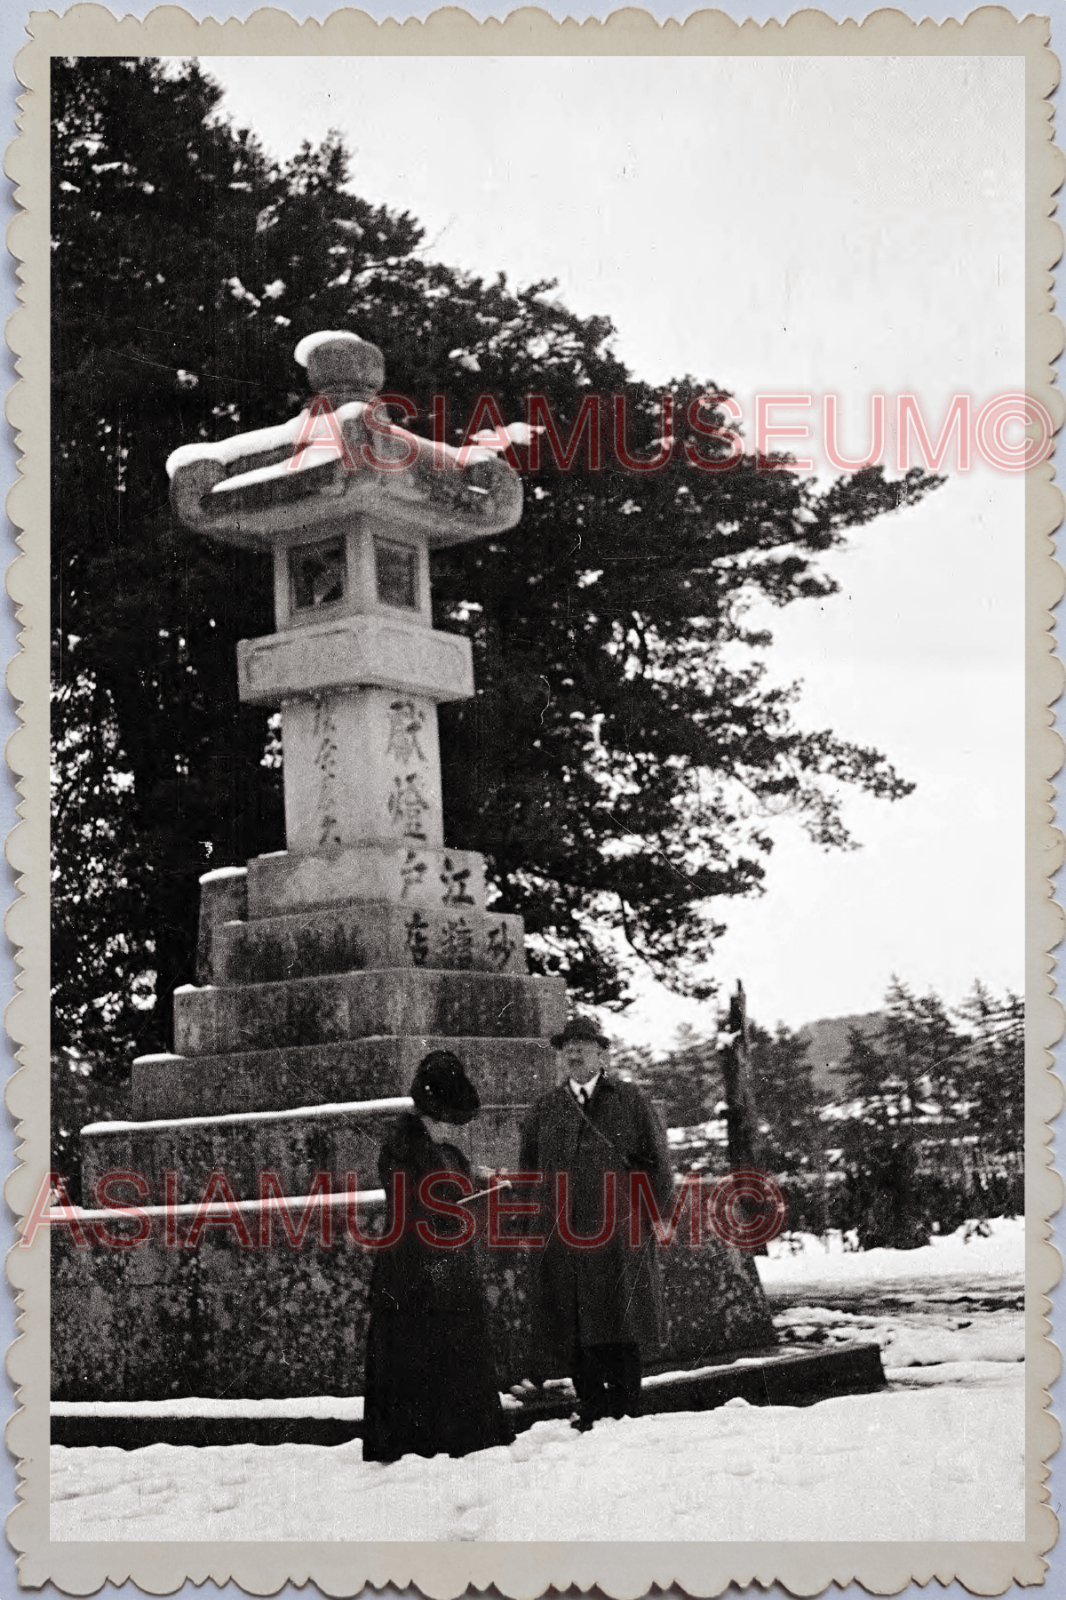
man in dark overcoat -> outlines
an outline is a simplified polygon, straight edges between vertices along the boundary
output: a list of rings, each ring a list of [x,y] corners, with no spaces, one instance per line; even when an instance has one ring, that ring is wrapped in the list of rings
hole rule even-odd
[[[609,1042],[593,1019],[573,1018],[552,1042],[557,1052],[557,1087],[533,1103],[522,1128],[520,1169],[545,1174],[539,1188],[540,1214],[534,1228],[546,1241],[536,1253],[536,1315],[542,1374],[571,1374],[579,1402],[579,1426],[589,1427],[600,1417],[637,1413],[644,1360],[657,1351],[661,1340],[661,1287],[654,1235],[644,1216],[641,1244],[632,1247],[629,1214],[635,1199],[633,1174],[644,1174],[663,1216],[672,1204],[673,1178],[665,1130],[655,1110],[639,1088],[607,1070]],[[614,1217],[605,1216],[604,1174],[614,1173]],[[589,1247],[575,1246],[575,1237],[593,1241]],[[564,1187],[556,1174],[568,1175]]]

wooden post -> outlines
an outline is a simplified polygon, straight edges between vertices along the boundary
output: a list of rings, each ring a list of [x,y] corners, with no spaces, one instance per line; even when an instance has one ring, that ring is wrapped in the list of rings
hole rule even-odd
[[[730,1000],[727,1027],[732,1037],[723,1054],[723,1072],[727,1114],[728,1155],[730,1168],[755,1167],[759,1141],[757,1119],[750,1073],[749,1043],[745,993],[739,980]]]

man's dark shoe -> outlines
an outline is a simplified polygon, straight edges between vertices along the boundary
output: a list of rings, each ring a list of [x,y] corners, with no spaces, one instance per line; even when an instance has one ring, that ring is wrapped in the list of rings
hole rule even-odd
[[[637,1417],[643,1414],[642,1397],[617,1393],[610,1396],[606,1409],[606,1414],[617,1421],[627,1417]]]
[[[572,1429],[581,1432],[586,1432],[591,1431],[594,1426],[595,1418],[587,1415],[579,1415],[571,1420],[570,1425]]]

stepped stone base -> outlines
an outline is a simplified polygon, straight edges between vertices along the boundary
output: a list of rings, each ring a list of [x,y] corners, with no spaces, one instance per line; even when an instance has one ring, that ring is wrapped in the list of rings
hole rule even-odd
[[[244,987],[177,990],[174,997],[174,1034],[178,1055],[206,1056],[292,1045],[322,1044],[379,1034],[461,1036],[548,1037],[562,1030],[565,1019],[565,984],[560,978],[406,968],[340,974]]]
[[[279,1243],[270,1251],[241,1251],[228,1233],[207,1233],[198,1249],[164,1251],[154,1243],[133,1251],[77,1250],[63,1230],[52,1229],[51,1356],[54,1400],[160,1399],[175,1395],[242,1398],[361,1394],[371,1255],[350,1244],[341,1230],[332,1250],[323,1250],[314,1238],[296,1252]],[[662,1358],[668,1363],[698,1365],[747,1350],[764,1350],[777,1342],[753,1259],[712,1239],[695,1251],[680,1243],[662,1254],[666,1339]],[[532,1364],[530,1338],[531,1258],[487,1251],[483,1257],[501,1384],[510,1385],[528,1374]]]
[[[456,912],[485,909],[484,858],[478,853],[420,847],[413,844],[370,841],[336,847],[330,854],[292,854],[284,852],[257,857],[248,863],[247,890],[248,913],[252,919],[353,901],[386,901],[405,906],[449,906]]]
[[[360,970],[409,967],[525,974],[523,923],[520,917],[474,911],[469,908],[412,907],[370,902],[256,920],[224,922],[213,931],[212,983],[222,986],[253,984]]]
[[[331,1190],[342,1191],[356,1181],[363,1188],[378,1188],[378,1153],[395,1112],[355,1108],[341,1112],[314,1112],[274,1119],[223,1120],[210,1118],[171,1122],[97,1124],[82,1133],[82,1183],[87,1196],[102,1174],[131,1170],[150,1182],[152,1193],[146,1204],[165,1202],[163,1173],[180,1172],[180,1202],[197,1202],[211,1173],[223,1172],[236,1199],[259,1198],[261,1173],[275,1173],[286,1196],[306,1195],[319,1175],[329,1173]],[[485,1107],[472,1124],[448,1130],[448,1136],[475,1167],[517,1167],[522,1104]],[[347,1173],[358,1173],[358,1180],[346,1180]]]
[[[191,1058],[175,1055],[143,1057],[133,1063],[132,1108],[133,1120],[218,1115],[258,1110],[272,1110],[406,1095],[421,1058],[434,1050],[450,1049],[460,1057],[484,1104],[531,1102],[554,1085],[554,1053],[547,1038],[488,1038],[426,1035],[380,1036],[335,1043]]]
[[[224,1173],[235,1198],[258,1198],[261,1173],[275,1173],[287,1197],[308,1194],[318,1173],[331,1173],[331,1188],[344,1189],[346,1171],[359,1172],[362,1188],[377,1188],[377,1153],[394,1112],[355,1112],[287,1117],[277,1120],[161,1122],[98,1124],[82,1134],[82,1180],[87,1197],[102,1174],[124,1170],[136,1172],[151,1184],[151,1204],[164,1203],[163,1173],[176,1170],[180,1175],[180,1202],[196,1202],[212,1172]],[[254,1216],[249,1221],[254,1235],[258,1224]]]
[[[247,915],[247,867],[230,867],[213,870],[200,878],[200,898],[195,976],[198,983],[209,984],[215,981],[213,967],[213,949],[216,929],[225,922],[245,919]]]
[[[259,1198],[262,1172],[274,1172],[288,1197],[307,1193],[322,1172],[339,1191],[352,1171],[363,1189],[375,1188],[386,1109],[362,1104],[405,1097],[419,1062],[431,1049],[454,1049],[480,1091],[482,1115],[449,1135],[476,1168],[517,1166],[519,1126],[526,1106],[554,1083],[555,1061],[549,1040],[566,1022],[564,980],[525,974],[521,919],[485,912],[481,857],[371,844],[317,856],[272,856],[207,875],[203,885],[197,975],[206,986],[175,993],[175,1055],[142,1058],[134,1065],[132,1124],[99,1124],[82,1133],[85,1200],[101,1174],[122,1169],[145,1175],[153,1188],[147,1203],[164,1201],[163,1173],[180,1172],[180,1200],[196,1202],[212,1172],[224,1172],[238,1199]],[[350,1240],[343,1208],[331,1209],[332,1241],[322,1242],[318,1207],[307,1217],[304,1243],[291,1249],[278,1215],[269,1247],[257,1212],[242,1214],[253,1249],[213,1220],[193,1248],[165,1248],[160,1219],[140,1249],[78,1248],[61,1228],[52,1231],[52,1358],[56,1400],[156,1399],[178,1394],[253,1398],[360,1394],[372,1253]],[[751,1259],[710,1239],[697,1251],[680,1244],[662,1255],[667,1329],[665,1360],[691,1364],[773,1343],[769,1311]],[[495,1250],[482,1258],[502,1382],[515,1383],[533,1367],[531,1260],[527,1255]],[[361,1207],[359,1226],[371,1235],[382,1223],[382,1207]],[[116,1219],[112,1237],[130,1230]]]

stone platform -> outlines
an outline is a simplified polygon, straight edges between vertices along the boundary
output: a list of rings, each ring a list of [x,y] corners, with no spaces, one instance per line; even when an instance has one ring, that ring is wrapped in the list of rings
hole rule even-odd
[[[135,1172],[151,1186],[151,1204],[170,1203],[164,1192],[164,1173],[178,1173],[177,1202],[196,1202],[213,1174],[223,1174],[235,1199],[255,1199],[260,1192],[261,1174],[274,1174],[288,1197],[309,1194],[315,1181],[327,1173],[331,1190],[342,1193],[354,1186],[378,1189],[377,1155],[394,1117],[413,1102],[402,1098],[351,1102],[275,1112],[96,1124],[82,1132],[82,1182],[87,1194],[106,1173]],[[473,1168],[517,1167],[521,1102],[484,1106],[474,1123],[450,1131],[450,1141],[462,1150]]]
[[[501,1103],[525,1104],[552,1087],[554,1080],[554,1053],[548,1039],[414,1034],[370,1036],[331,1043],[192,1057],[169,1054],[142,1057],[134,1062],[132,1077],[132,1113],[137,1121],[276,1110],[405,1095],[422,1058],[431,1051],[447,1049],[458,1053],[485,1106]]]
[[[353,1244],[337,1216],[331,1245],[323,1247],[314,1217],[300,1248],[290,1248],[278,1226],[271,1249],[241,1249],[231,1232],[205,1231],[195,1248],[161,1248],[158,1233],[142,1249],[77,1248],[64,1230],[52,1230],[52,1396],[61,1401],[161,1400],[177,1396],[264,1398],[361,1394],[372,1253]],[[673,1249],[661,1252],[665,1335],[663,1359],[671,1366],[702,1367],[746,1351],[768,1351],[777,1341],[752,1257],[724,1246],[711,1236],[696,1250],[679,1238]],[[531,1256],[477,1246],[490,1306],[500,1382],[507,1388],[533,1369]],[[369,1234],[378,1226],[370,1213],[359,1222]]]
[[[324,1445],[344,1444],[362,1436],[362,1423],[342,1400],[330,1405],[328,1400],[306,1416],[290,1405],[266,1416],[239,1402],[231,1402],[222,1416],[213,1407],[198,1414],[194,1407],[181,1416],[170,1415],[165,1403],[129,1408],[118,1402],[113,1409],[74,1402],[52,1404],[51,1443],[73,1447],[109,1447],[132,1450],[160,1443],[202,1447],[243,1443],[270,1445],[293,1443]],[[802,1406],[839,1395],[873,1392],[886,1385],[878,1345],[858,1342],[821,1352],[778,1348],[727,1363],[645,1378],[640,1404],[644,1414],[710,1410],[738,1397],[754,1405]],[[520,1433],[540,1421],[568,1417],[574,1409],[574,1394],[567,1384],[508,1412]]]
[[[475,1168],[515,1167],[523,1110],[556,1081],[551,1037],[566,1021],[563,980],[527,974],[521,918],[495,915],[479,906],[413,905],[356,897],[281,909],[255,886],[324,883],[339,853],[300,864],[282,857],[213,875],[203,884],[197,984],[175,994],[175,1051],[133,1064],[133,1122],[96,1124],[82,1132],[84,1203],[103,1174],[126,1170],[149,1180],[149,1204],[167,1201],[164,1175],[178,1173],[177,1200],[196,1203],[212,1176],[223,1173],[239,1201],[259,1199],[263,1173],[274,1173],[285,1196],[305,1196],[326,1173],[332,1190],[378,1188],[377,1157],[388,1119],[401,1109],[418,1064],[434,1048],[457,1053],[481,1095],[482,1114],[466,1127],[448,1131]],[[162,1399],[175,1394],[256,1398],[360,1394],[371,1255],[348,1237],[341,1207],[324,1241],[315,1212],[297,1249],[276,1220],[272,1246],[262,1249],[257,1211],[243,1211],[253,1249],[215,1222],[192,1247],[166,1248],[158,1217],[143,1248],[77,1250],[63,1231],[53,1236],[53,1380],[56,1400]],[[696,1251],[680,1243],[662,1255],[668,1360],[693,1364],[774,1344],[770,1314],[752,1260],[710,1238]],[[532,1365],[530,1258],[499,1250],[482,1258],[503,1382],[521,1379]],[[381,1214],[371,1205],[360,1210],[359,1226],[373,1233]]]
[[[562,979],[483,973],[402,968],[348,973],[228,988],[178,990],[174,997],[175,1053],[192,1056],[225,1054],[276,1047],[299,1047],[379,1035],[494,1036],[541,1039],[561,1030],[565,1016],[565,989]]]

